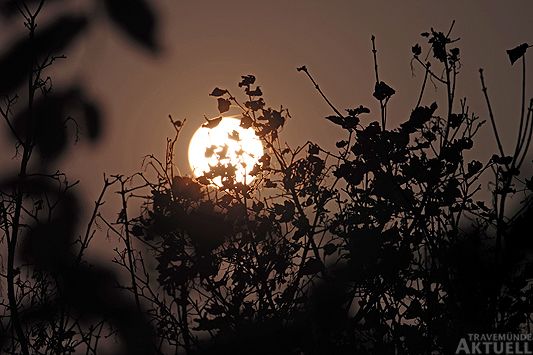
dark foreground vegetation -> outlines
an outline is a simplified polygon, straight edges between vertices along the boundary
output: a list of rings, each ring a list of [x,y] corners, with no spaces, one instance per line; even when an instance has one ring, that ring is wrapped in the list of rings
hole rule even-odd
[[[90,24],[89,18],[68,15],[38,29],[35,23],[45,1],[13,1],[3,4],[4,16],[22,12],[29,34],[0,56],[0,113],[16,150],[17,171],[5,171],[0,184],[1,265],[0,298],[0,344],[3,354],[99,354],[111,352],[125,354],[454,354],[459,339],[469,333],[530,333],[532,307],[529,283],[533,269],[529,259],[533,244],[526,232],[532,215],[531,200],[532,180],[522,175],[533,130],[532,101],[526,101],[525,60],[527,43],[508,51],[510,62],[524,73],[520,115],[516,120],[516,146],[502,146],[484,77],[480,70],[480,88],[488,108],[480,117],[469,110],[467,100],[455,96],[462,52],[451,30],[422,32],[421,45],[414,45],[412,63],[425,72],[416,106],[398,127],[388,123],[388,104],[396,92],[379,75],[375,38],[371,40],[375,77],[374,96],[381,110],[373,112],[359,103],[343,111],[334,106],[305,66],[299,68],[333,110],[329,122],[339,127],[336,149],[329,151],[312,142],[294,148],[279,135],[285,124],[292,124],[288,110],[267,105],[253,75],[243,76],[236,91],[216,88],[211,92],[221,113],[240,117],[242,127],[255,129],[267,152],[252,169],[254,180],[248,185],[235,182],[235,166],[221,164],[197,179],[175,173],[173,151],[184,122],[169,117],[176,134],[167,141],[166,157],[147,156],[142,171],[132,176],[108,176],[88,222],[79,220],[82,202],[66,175],[53,167],[56,160],[66,148],[72,131],[96,141],[102,125],[98,107],[84,92],[82,84],[75,83],[69,88],[55,89],[46,73],[73,39]],[[156,21],[143,1],[131,1],[139,19],[123,16],[116,1],[108,0],[105,8],[111,19],[135,40],[154,52],[158,45],[150,33]],[[109,265],[93,265],[84,258],[94,240],[108,236],[118,241],[114,262],[124,273],[114,276]],[[485,162],[467,159],[476,148],[476,135],[486,122],[495,136],[494,156]],[[121,199],[114,217],[100,213],[101,204],[115,191]],[[425,102],[424,93],[430,84],[445,92],[443,102]],[[485,175],[492,181],[486,189],[479,181]],[[222,188],[212,186],[211,181],[221,177]],[[510,200],[520,207],[511,212]],[[224,154],[221,148],[208,154]],[[480,200],[480,195],[492,197],[487,201]],[[80,235],[80,222],[87,227]],[[207,126],[217,126],[216,117]]]

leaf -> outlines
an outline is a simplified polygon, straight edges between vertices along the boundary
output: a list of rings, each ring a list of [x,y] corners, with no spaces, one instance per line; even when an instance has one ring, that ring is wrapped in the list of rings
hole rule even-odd
[[[508,50],[507,51],[511,64],[513,64],[519,59],[524,56],[529,46],[526,42],[512,49]]]
[[[127,1],[119,0],[105,0],[105,6],[108,13],[114,24],[126,33],[129,37],[153,52],[157,51],[157,45],[155,36],[156,24],[156,18],[150,6],[143,0],[131,0]]]
[[[494,154],[491,159],[495,164],[504,165],[508,165],[512,162],[513,158],[511,156],[507,156],[501,157],[495,154]]]
[[[313,275],[318,273],[324,270],[324,265],[320,260],[313,258],[309,258],[300,270],[301,275]]]
[[[229,111],[231,104],[232,103],[228,100],[223,98],[218,98],[218,109],[221,114],[225,112]]]
[[[330,255],[334,253],[337,249],[337,246],[335,244],[329,243],[325,245],[323,247],[325,255]]]
[[[222,119],[222,115],[218,117],[213,119],[208,119],[206,118],[207,123],[203,124],[202,127],[211,129],[217,127],[220,123]]]
[[[326,119],[338,125],[340,125],[342,126],[344,122],[343,118],[338,116],[327,116]]]
[[[87,24],[87,18],[80,16],[64,16],[55,21],[50,25],[36,32],[33,42],[30,43],[26,36],[8,50],[3,50],[4,55],[0,59],[0,94],[9,94],[18,88],[28,78],[28,71],[31,65],[32,53],[41,60],[47,56],[56,55],[70,45],[73,41],[85,28]]]
[[[297,241],[307,234],[307,230],[304,228],[298,228],[294,233],[291,239],[294,241]]]
[[[469,163],[468,164],[467,168],[468,176],[472,176],[478,172],[480,171],[483,166],[484,165],[480,162],[476,160],[474,160]]]
[[[228,92],[227,90],[221,89],[217,87],[211,92],[210,96],[218,97],[222,96]]]
[[[205,185],[209,185],[210,183],[208,178],[204,175],[203,175],[201,176],[200,176],[196,179],[200,184]]]
[[[395,90],[382,81],[378,83],[376,83],[375,88],[373,95],[377,100],[381,101],[387,99],[391,97],[395,94]]]
[[[277,187],[277,183],[273,182],[269,179],[265,179],[265,185],[263,185],[267,188],[273,188]]]
[[[234,130],[230,133],[228,133],[228,138],[236,141],[240,141],[240,136],[238,131]]]
[[[410,319],[414,319],[418,317],[422,316],[423,310],[421,305],[418,299],[413,299],[410,303],[403,315],[404,318],[409,320]]]
[[[247,101],[245,104],[245,106],[253,111],[257,111],[261,109],[265,106],[265,103],[263,99],[261,98],[258,100]]]
[[[531,191],[533,191],[533,177],[529,179],[526,179],[526,188],[530,190]]]
[[[346,146],[347,144],[348,146],[348,141],[344,140],[343,140],[336,142],[336,147],[338,148],[342,148]]]
[[[19,137],[26,137],[28,128],[34,125],[35,133],[35,142],[37,150],[42,158],[53,160],[57,158],[64,152],[69,136],[70,131],[67,125],[73,125],[76,131],[75,138],[78,139],[78,133],[84,134],[86,131],[90,139],[94,141],[99,137],[101,123],[100,122],[100,113],[97,107],[86,96],[79,87],[73,87],[66,90],[54,92],[45,96],[39,97],[34,104],[33,109],[34,114],[32,115],[33,123],[29,121],[30,114],[27,110],[20,113],[13,118],[14,127]]]
[[[462,114],[453,114],[453,113],[449,115],[449,126],[452,128],[458,128],[464,120],[466,117],[466,115]]]
[[[262,96],[263,94],[260,88],[260,86],[256,86],[258,87],[254,90],[251,90],[247,87],[245,91],[247,95],[252,96]]]
[[[242,79],[240,83],[239,81],[239,87],[243,87],[244,86],[248,87],[253,84],[254,84],[256,79],[254,75],[247,75],[245,76],[241,76]]]
[[[453,58],[457,59],[460,53],[460,49],[458,48],[452,48],[450,51],[451,54]]]
[[[210,145],[212,146],[207,147],[205,151],[205,157],[208,158],[212,157],[215,151],[218,147],[219,146],[214,145]]]
[[[412,52],[414,56],[418,56],[421,55],[422,51],[421,46],[418,44],[416,44],[416,45],[412,47]]]
[[[247,115],[243,115],[243,116],[240,121],[240,127],[247,129],[251,127],[253,123],[253,121],[251,117]]]
[[[358,116],[361,114],[365,114],[370,113],[370,109],[361,105],[358,107],[353,109],[349,109],[345,110],[347,111],[349,116]]]
[[[259,213],[265,206],[263,202],[259,201],[254,201],[252,205],[252,209],[257,213]]]
[[[85,119],[85,123],[89,139],[93,140],[93,141],[97,139],[100,135],[101,127],[101,113],[98,107],[92,102],[86,101],[81,103],[82,107],[83,114]]]
[[[131,231],[133,235],[139,237],[144,235],[144,231],[142,227],[143,226],[138,225],[134,225]]]
[[[438,107],[436,103],[437,102],[433,102],[430,107],[424,106],[419,106],[415,108],[412,112],[408,121],[401,124],[402,129],[408,133],[412,133],[419,129],[423,127],[423,125],[429,121]]]
[[[315,155],[319,154],[320,150],[319,146],[315,144],[310,144],[309,146],[308,153],[311,155]]]

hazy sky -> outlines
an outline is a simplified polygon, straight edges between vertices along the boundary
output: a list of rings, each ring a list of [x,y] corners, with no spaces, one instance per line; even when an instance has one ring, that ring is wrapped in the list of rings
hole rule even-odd
[[[472,0],[468,1],[318,1],[308,0],[232,1],[200,1],[153,0],[159,21],[158,36],[163,49],[156,57],[128,40],[105,19],[98,19],[88,34],[73,47],[68,60],[58,74],[58,83],[71,77],[87,81],[90,94],[99,101],[105,112],[105,134],[97,146],[78,145],[61,163],[69,176],[82,179],[81,189],[92,199],[96,196],[103,172],[128,174],[138,170],[145,154],[163,154],[166,137],[172,133],[167,116],[188,120],[177,148],[177,164],[184,174],[190,173],[186,159],[187,144],[194,131],[203,121],[203,115],[217,115],[216,101],[208,95],[216,85],[237,92],[240,75],[255,74],[269,105],[288,107],[293,118],[286,125],[282,135],[292,146],[311,140],[328,147],[341,137],[341,130],[322,118],[331,113],[303,74],[296,71],[296,66],[307,65],[331,100],[341,109],[363,104],[373,109],[371,120],[378,119],[376,102],[371,96],[374,84],[370,36],[376,34],[381,78],[398,91],[388,106],[392,126],[407,118],[416,101],[424,71],[417,67],[413,78],[410,67],[411,46],[424,39],[418,35],[432,27],[446,31],[455,18],[454,34],[460,37],[462,68],[458,94],[468,96],[473,110],[486,118],[486,108],[482,103],[477,68],[484,67],[496,113],[505,136],[513,136],[518,113],[519,67],[510,67],[505,50],[523,42],[533,43],[533,1]],[[495,146],[488,124],[481,134],[480,149],[488,154]],[[430,104],[438,93],[430,86],[423,103]],[[82,8],[86,2],[75,0]]]

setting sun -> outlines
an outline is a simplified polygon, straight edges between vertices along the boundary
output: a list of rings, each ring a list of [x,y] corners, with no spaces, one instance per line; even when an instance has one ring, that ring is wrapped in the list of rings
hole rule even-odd
[[[210,123],[203,125],[196,131],[190,141],[188,153],[189,163],[194,175],[198,177],[203,175],[217,165],[230,166],[234,166],[236,170],[235,176],[236,182],[246,183],[250,183],[254,178],[248,174],[263,154],[263,147],[261,142],[252,128],[245,129],[240,126],[240,120],[232,117],[225,117],[212,120]],[[212,180],[216,185],[221,186],[221,178],[219,177]]]

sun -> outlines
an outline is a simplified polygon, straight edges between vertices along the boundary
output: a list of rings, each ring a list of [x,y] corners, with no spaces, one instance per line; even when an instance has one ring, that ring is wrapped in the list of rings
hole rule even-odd
[[[211,120],[207,123],[198,128],[192,137],[189,145],[188,154],[189,163],[195,177],[199,177],[210,171],[216,166],[235,167],[235,181],[241,183],[248,184],[254,179],[249,173],[257,162],[263,155],[263,146],[260,140],[255,133],[254,128],[244,128],[240,126],[241,121],[233,117],[225,117]],[[222,181],[220,177],[216,177],[213,181],[217,186],[222,186]]]

